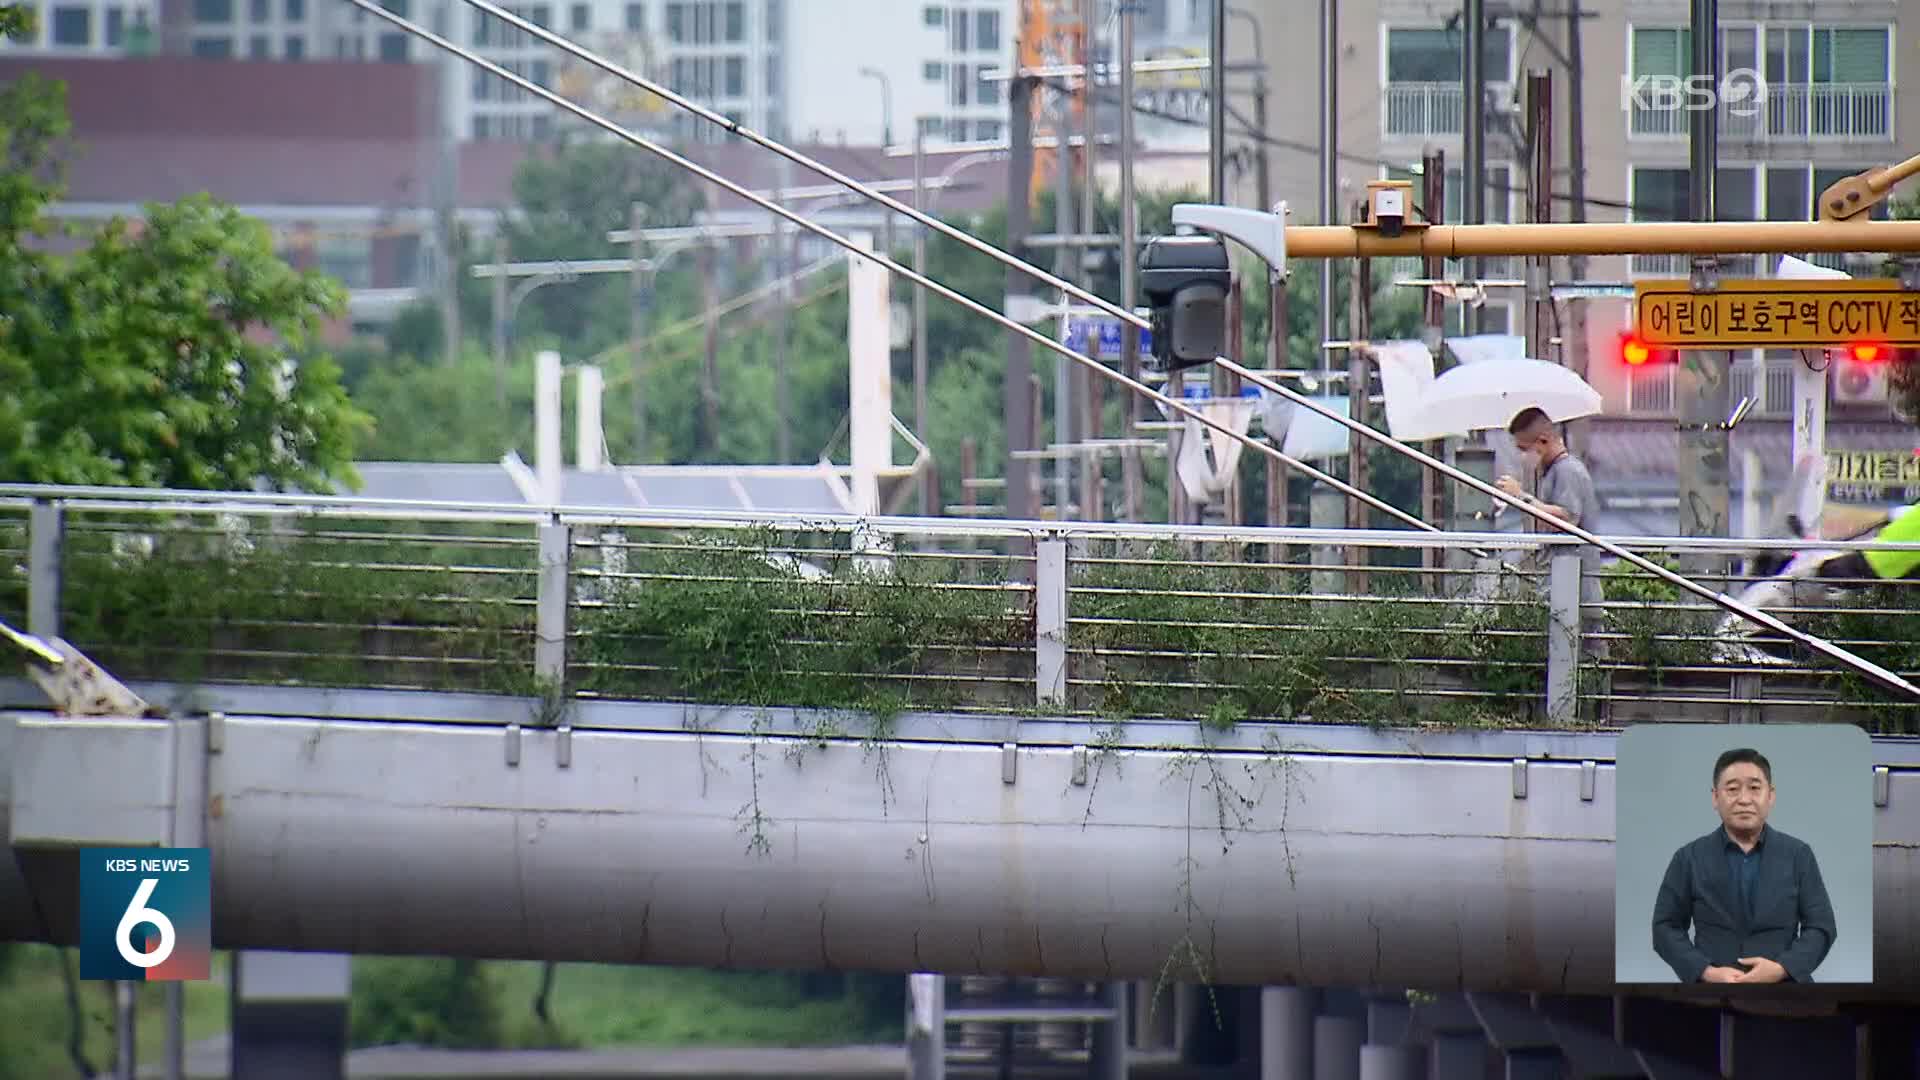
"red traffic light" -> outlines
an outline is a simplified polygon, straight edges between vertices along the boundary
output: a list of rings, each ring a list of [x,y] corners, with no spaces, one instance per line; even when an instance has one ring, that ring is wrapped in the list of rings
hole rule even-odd
[[[1870,343],[1856,343],[1849,346],[1850,357],[1855,363],[1870,364],[1887,358],[1891,355],[1889,350],[1882,345]]]
[[[1652,350],[1643,342],[1631,336],[1623,340],[1621,347],[1621,354],[1623,359],[1628,365],[1637,366],[1644,364],[1652,357]]]

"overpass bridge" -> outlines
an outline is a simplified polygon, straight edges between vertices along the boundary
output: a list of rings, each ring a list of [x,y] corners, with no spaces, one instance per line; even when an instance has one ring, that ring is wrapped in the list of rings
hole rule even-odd
[[[1608,575],[1606,611],[1543,602],[1519,568],[1471,561],[1469,548],[1520,554],[1555,537],[793,517],[457,505],[255,495],[11,488],[0,511],[0,617],[73,642],[167,713],[159,719],[60,717],[23,681],[0,682],[0,803],[16,858],[0,864],[0,937],[72,942],[77,848],[97,844],[205,844],[213,849],[216,947],[777,968],[933,971],[1233,985],[1409,986],[1480,992],[1602,994],[1613,992],[1613,758],[1620,726],[1639,721],[1853,720],[1875,729],[1874,973],[1873,999],[1920,993],[1920,862],[1920,751],[1910,707],[1817,671],[1730,667],[1707,659],[1713,618],[1640,577]],[[1871,608],[1830,618],[1872,621],[1881,646],[1911,639],[1902,616]],[[1567,625],[1612,639],[1604,667],[1573,650]]]

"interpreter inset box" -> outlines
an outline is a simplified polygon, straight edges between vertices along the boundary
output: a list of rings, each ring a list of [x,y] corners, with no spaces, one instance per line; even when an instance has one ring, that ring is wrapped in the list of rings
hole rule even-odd
[[[1872,982],[1872,750],[1870,736],[1854,725],[1764,725],[1640,724],[1625,729],[1618,743],[1616,766],[1616,981],[1629,984],[1682,983],[1729,986],[1866,984]]]

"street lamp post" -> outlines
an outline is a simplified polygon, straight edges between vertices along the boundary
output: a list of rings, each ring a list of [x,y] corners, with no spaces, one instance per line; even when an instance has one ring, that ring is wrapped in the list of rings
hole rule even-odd
[[[893,147],[893,113],[890,80],[884,72],[871,67],[860,67],[859,74],[876,80],[880,84],[883,118],[883,147]],[[889,211],[883,214],[883,244],[890,259],[894,251],[893,213]]]

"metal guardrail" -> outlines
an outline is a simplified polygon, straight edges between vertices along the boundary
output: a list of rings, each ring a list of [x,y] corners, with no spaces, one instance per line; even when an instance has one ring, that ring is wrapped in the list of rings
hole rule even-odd
[[[1578,547],[1564,535],[1191,527],[396,502],[355,498],[0,485],[0,618],[69,640],[125,679],[480,691],[537,696],[842,708],[879,716],[926,709],[1107,718],[1182,718],[1224,728],[1241,719],[1510,727],[1616,724],[1648,720],[1855,720],[1886,731],[1920,730],[1920,712],[1861,679],[1777,648],[1786,663],[1728,662],[1717,656],[1719,609],[1628,567],[1600,570],[1601,603],[1582,603]],[[1920,666],[1920,596],[1893,582],[1797,608],[1792,617],[1904,674]],[[1699,561],[1785,548],[1783,542],[1608,537],[1635,551]],[[1424,548],[1446,551],[1442,569],[1422,568]],[[1725,575],[1709,579],[1734,591],[1752,579]],[[1849,542],[1834,549],[1916,547]]]

